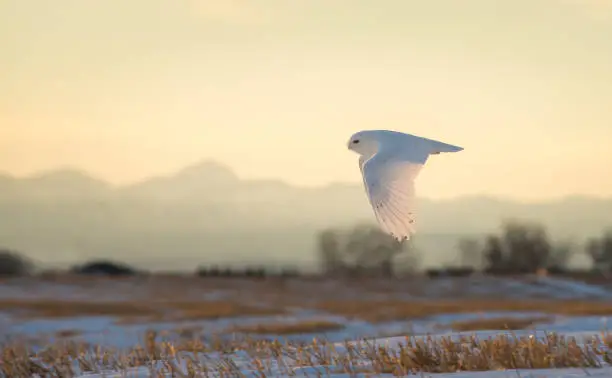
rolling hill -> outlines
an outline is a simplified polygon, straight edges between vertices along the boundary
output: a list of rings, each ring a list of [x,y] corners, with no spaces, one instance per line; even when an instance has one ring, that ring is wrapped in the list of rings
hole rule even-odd
[[[0,174],[0,246],[17,249],[44,263],[70,263],[93,257],[111,257],[152,269],[191,269],[199,263],[224,262],[240,264],[258,262],[312,266],[316,258],[315,234],[323,228],[349,225],[363,221],[374,221],[361,184],[336,184],[315,188],[303,188],[272,180],[240,180],[228,166],[212,161],[204,161],[167,176],[151,178],[128,186],[114,187],[83,172],[69,169],[45,172],[22,179]],[[424,264],[431,265],[455,260],[455,245],[461,236],[478,235],[497,230],[502,219],[513,218],[536,220],[544,223],[554,238],[579,240],[601,232],[607,226],[612,226],[612,199],[574,197],[539,203],[524,203],[503,199],[477,196],[438,201],[422,198],[418,201],[419,233],[413,242],[424,253]]]

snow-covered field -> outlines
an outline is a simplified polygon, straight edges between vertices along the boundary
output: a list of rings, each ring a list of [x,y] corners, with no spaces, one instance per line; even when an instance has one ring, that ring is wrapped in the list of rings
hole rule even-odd
[[[230,359],[234,369],[233,373],[225,376],[259,377],[264,376],[284,377],[299,376],[322,376],[339,377],[372,376],[392,377],[400,375],[399,371],[375,374],[369,373],[360,373],[358,367],[354,366],[355,372],[339,372],[343,369],[340,362],[327,365],[317,365],[316,362],[307,367],[297,366],[294,359],[281,357],[265,367],[265,376],[254,365],[251,357],[235,352],[232,356],[210,355],[198,359],[198,365],[213,368],[216,364],[213,359]],[[612,367],[600,360],[601,366],[596,368],[573,368],[533,369],[515,369],[480,371],[462,371],[448,373],[404,372],[404,375],[409,375],[439,378],[520,377],[557,378],[594,376],[601,377],[612,377]],[[83,374],[82,377],[96,378],[142,377],[151,377],[153,371],[173,370],[161,376],[190,376],[188,367],[190,358],[179,355],[166,360],[153,362],[146,366],[127,369],[121,372],[110,370],[105,370]],[[367,349],[373,348],[377,345],[383,345],[389,350],[396,350],[400,348],[400,344],[405,343],[405,337],[392,337],[370,340]],[[333,345],[336,353],[340,356],[349,354],[350,344],[344,343],[337,343]],[[573,332],[566,335],[586,343],[593,335],[587,332]],[[483,338],[494,336],[501,332],[477,332],[476,337]],[[451,337],[457,340],[459,335],[452,333],[434,335],[433,338]],[[542,333],[536,332],[516,332],[517,335],[533,335],[537,337],[543,337]],[[208,372],[192,376],[224,376],[219,373]],[[367,367],[368,363],[364,357],[363,367]]]
[[[600,302],[612,300],[612,293],[604,287],[547,277],[535,277],[507,278],[477,277],[466,279],[445,278],[436,280],[406,281],[373,282],[366,287],[332,281],[313,280],[306,282],[298,280],[259,286],[244,281],[216,284],[214,288],[200,284],[160,284],[156,279],[123,280],[91,279],[76,283],[25,279],[6,281],[0,286],[0,327],[5,348],[25,343],[34,362],[47,346],[73,342],[84,346],[82,358],[90,362],[88,372],[78,367],[76,376],[97,377],[148,377],[155,371],[175,369],[174,376],[207,376],[190,373],[191,367],[203,374],[206,365],[210,376],[246,376],[305,376],[365,376],[364,368],[372,369],[372,358],[367,356],[379,344],[392,353],[399,353],[398,343],[406,343],[406,336],[439,339],[476,335],[480,340],[510,332],[496,329],[459,333],[452,331],[455,323],[501,317],[516,319],[540,317],[540,321],[524,330],[513,331],[512,337],[532,336],[541,339],[551,332],[573,337],[586,348],[597,336],[596,368],[516,369],[509,370],[432,373],[422,372],[423,376],[460,378],[465,377],[574,377],[590,376],[612,377],[612,368],[608,367],[607,347],[611,340],[602,340],[607,328],[607,316],[600,314],[572,315],[533,311],[503,311],[438,313],[423,317],[369,322],[358,317],[329,313],[306,305],[320,300],[351,299],[368,302],[454,299],[460,301],[465,298],[531,300],[573,300]],[[182,320],[157,319],[139,322],[122,322],[113,314],[85,314],[54,316],[25,316],[19,309],[20,301],[68,300],[95,303],[142,301],[157,296],[179,297],[185,301],[207,301],[222,300],[263,305],[283,303],[288,308],[285,313]],[[195,354],[179,349],[172,355],[159,356],[156,362],[147,362],[146,366],[109,369],[96,354],[96,348],[112,350],[119,355],[146,343],[147,331],[156,330],[160,343],[167,346],[196,341],[208,342],[212,335],[227,342],[247,336],[228,332],[233,327],[255,326],[261,324],[289,324],[302,322],[317,322],[341,324],[337,329],[302,333],[272,334],[260,333],[247,335],[251,340],[277,340],[286,344],[281,355],[263,367],[256,364],[266,364],[249,353],[235,350],[225,353],[210,351]],[[328,353],[327,363],[305,362],[291,355],[297,350],[312,348],[321,346],[319,353]],[[358,356],[347,341],[368,339],[366,349],[362,345]],[[466,347],[476,354],[487,352],[467,342]],[[564,346],[551,346],[549,353],[558,353]],[[394,371],[397,375],[422,373]],[[49,367],[49,362],[40,360],[39,365]],[[231,370],[221,369],[224,365],[231,366]]]

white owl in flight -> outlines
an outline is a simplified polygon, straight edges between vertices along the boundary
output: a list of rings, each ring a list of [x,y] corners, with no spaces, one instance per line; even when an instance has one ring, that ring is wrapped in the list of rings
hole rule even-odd
[[[408,240],[415,232],[415,218],[414,214],[415,188],[414,182],[420,171],[430,155],[446,152],[458,152],[464,148],[405,133],[385,130],[365,130],[353,134],[348,143],[348,148],[360,155],[359,162],[367,195],[372,206],[377,220],[382,229],[399,241]]]

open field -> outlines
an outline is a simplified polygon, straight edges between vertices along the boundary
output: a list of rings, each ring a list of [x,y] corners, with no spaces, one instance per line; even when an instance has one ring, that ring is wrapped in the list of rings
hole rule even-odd
[[[6,377],[29,377],[34,375],[58,377],[127,372],[132,376],[149,376],[150,371],[174,371],[175,376],[240,376],[334,375],[363,376],[367,373],[405,375],[423,372],[433,376],[465,377],[477,371],[555,368],[554,373],[578,375],[612,373],[608,368],[612,338],[607,332],[607,317],[612,315],[612,293],[604,282],[597,284],[535,276],[517,277],[426,278],[341,280],[314,277],[258,280],[149,275],[124,278],[60,276],[4,279],[0,285],[0,326],[2,330],[2,374]]]

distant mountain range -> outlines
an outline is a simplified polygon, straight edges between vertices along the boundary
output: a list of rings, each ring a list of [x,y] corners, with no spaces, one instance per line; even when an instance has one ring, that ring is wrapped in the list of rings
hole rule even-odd
[[[315,188],[303,188],[272,180],[241,180],[225,165],[212,161],[203,161],[169,176],[151,178],[129,186],[115,187],[77,170],[61,170],[41,173],[27,178],[17,178],[0,174],[0,246],[17,249],[45,263],[71,263],[94,257],[110,257],[151,269],[192,269],[199,264],[222,262],[241,264],[258,262],[312,266],[316,259],[316,232],[327,227],[345,227],[362,221],[373,222],[373,216],[361,184],[336,184]],[[455,260],[457,240],[467,235],[479,235],[497,230],[502,220],[508,218],[535,220],[545,224],[554,238],[579,240],[599,233],[612,224],[612,199],[573,197],[533,204],[480,196],[469,196],[450,200],[436,201],[420,198],[418,202],[419,233],[414,240],[415,246],[425,254],[424,263],[430,265]]]

